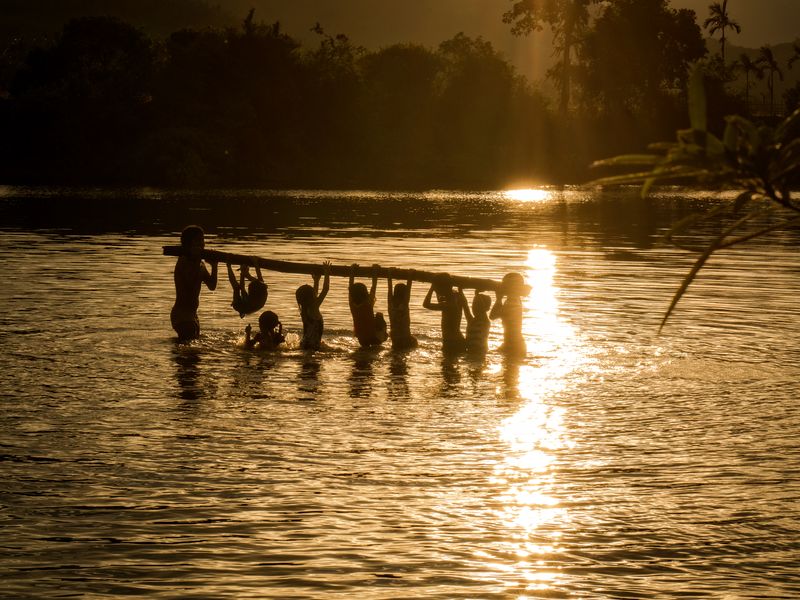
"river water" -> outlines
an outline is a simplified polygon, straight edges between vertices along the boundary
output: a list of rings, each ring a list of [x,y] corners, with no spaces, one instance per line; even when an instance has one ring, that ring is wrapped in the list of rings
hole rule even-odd
[[[0,594],[4,598],[108,598],[136,594],[154,598],[800,598],[800,319],[800,232],[778,233],[713,258],[659,336],[658,324],[692,257],[658,241],[673,220],[719,201],[714,195],[673,189],[641,202],[634,191],[541,190],[526,193],[206,192],[35,189],[0,187],[0,341]],[[528,358],[514,363],[493,352],[483,361],[441,356],[437,315],[421,308],[425,284],[412,289],[412,326],[422,344],[413,353],[361,352],[351,336],[345,279],[334,278],[323,308],[329,350],[308,356],[296,349],[296,335],[280,353],[260,354],[240,348],[245,320],[233,312],[223,270],[218,289],[201,293],[201,340],[178,346],[169,325],[174,260],[161,252],[192,221],[206,227],[207,248],[305,262],[376,263],[500,279],[507,271],[520,270],[534,289],[524,306]],[[268,272],[269,304],[293,335],[300,327],[293,292],[305,277]],[[498,324],[489,339],[493,350],[502,342]],[[385,305],[385,282],[380,282],[379,306]]]

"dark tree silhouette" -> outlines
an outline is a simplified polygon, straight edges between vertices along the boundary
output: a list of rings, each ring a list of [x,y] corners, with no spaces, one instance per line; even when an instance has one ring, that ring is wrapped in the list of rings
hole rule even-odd
[[[589,7],[600,0],[513,0],[512,8],[503,15],[503,21],[512,25],[512,32],[516,35],[526,35],[532,32],[541,31],[546,25],[553,32],[556,50],[560,56],[560,64],[549,74],[555,79],[560,90],[560,107],[563,114],[569,109],[571,94],[572,60],[574,51],[589,24]]]
[[[718,32],[720,32],[720,37],[721,55],[724,66],[725,62],[726,30],[730,29],[738,34],[742,31],[739,23],[731,19],[727,11],[727,4],[728,0],[724,0],[721,4],[717,2],[712,3],[709,7],[710,15],[703,23],[703,28],[709,30],[709,34],[713,37]]]
[[[770,114],[774,115],[774,77],[776,73],[783,82],[783,73],[770,47],[765,45],[759,48],[759,57],[756,62],[766,71],[768,89],[770,97]]]
[[[596,21],[580,51],[584,89],[584,103],[597,105],[604,110],[624,108],[635,113],[647,112],[656,106],[659,99],[672,90],[684,89],[690,63],[703,57],[706,53],[705,45],[693,11],[685,9],[675,10],[670,8],[667,0],[618,0],[609,6]]]
[[[752,60],[749,55],[742,53],[739,58],[734,64],[734,69],[741,71],[745,76],[745,100],[748,107],[750,106],[750,76],[753,75],[758,79],[763,79],[764,75],[763,69],[757,62]]]

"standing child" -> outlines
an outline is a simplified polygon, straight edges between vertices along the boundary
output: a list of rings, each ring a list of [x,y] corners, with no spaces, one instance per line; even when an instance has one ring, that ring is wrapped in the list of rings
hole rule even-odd
[[[349,281],[349,305],[353,321],[354,333],[362,347],[368,347],[382,344],[388,337],[386,330],[386,324],[382,313],[374,313],[374,309],[378,265],[373,265],[372,283],[369,292],[363,283],[354,283],[356,264],[352,264]]]
[[[227,264],[228,277],[233,290],[233,297],[231,305],[239,314],[241,319],[248,314],[254,313],[263,307],[268,297],[268,289],[266,284],[263,280],[257,258],[252,259],[258,277],[254,278],[250,273],[247,265],[242,265],[240,272],[240,279],[237,281],[230,263]],[[250,282],[245,288],[245,280]]]
[[[501,318],[504,331],[504,342],[500,348],[501,351],[510,356],[524,357],[527,352],[526,344],[522,332],[522,297],[530,293],[530,286],[524,283],[522,275],[518,273],[509,273],[504,276],[500,289],[496,293],[497,298],[490,314],[491,319]]]
[[[320,349],[321,342],[324,326],[323,318],[320,311],[320,306],[327,295],[330,281],[329,272],[331,263],[327,261],[323,263],[324,280],[322,290],[318,293],[320,274],[316,272],[313,276],[314,283],[313,287],[307,284],[300,286],[296,291],[296,297],[303,325],[303,333],[299,348],[305,350],[316,351]]]
[[[278,348],[280,344],[284,342],[285,338],[282,332],[282,325],[276,313],[269,311],[264,311],[259,318],[259,331],[255,335],[251,337],[252,326],[248,324],[245,330],[246,334],[245,345],[248,348],[257,348],[261,350],[274,350]]]
[[[390,328],[390,334],[393,350],[408,350],[416,347],[418,343],[415,337],[410,334],[410,315],[409,306],[412,283],[410,276],[405,283],[399,283],[393,286],[392,270],[390,267],[387,278],[388,290],[388,309]]]
[[[210,274],[201,259],[201,255],[204,248],[204,233],[202,228],[196,225],[191,225],[182,230],[181,237],[182,254],[177,260],[174,271],[174,279],[176,298],[170,316],[171,324],[178,336],[179,341],[186,341],[199,337],[200,331],[199,320],[197,314],[202,283],[206,285],[208,289],[213,291],[217,284],[217,263],[209,261],[211,265]]]
[[[427,293],[423,303],[424,308],[441,312],[442,346],[445,353],[451,354],[464,352],[466,348],[466,342],[461,330],[461,320],[463,308],[460,295],[452,288],[450,274],[438,274]],[[438,301],[432,303],[432,296],[435,291]]]
[[[491,304],[491,299],[488,295],[475,292],[472,303],[472,310],[471,312],[462,288],[458,289],[461,300],[465,317],[467,322],[466,335],[466,347],[467,353],[478,356],[488,353],[488,339],[491,323],[488,314]]]

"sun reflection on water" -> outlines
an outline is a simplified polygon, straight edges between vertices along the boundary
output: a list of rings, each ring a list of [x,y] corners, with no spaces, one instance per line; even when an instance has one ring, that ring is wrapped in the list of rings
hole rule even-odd
[[[533,290],[525,302],[524,332],[528,345],[528,360],[520,364],[506,363],[504,375],[505,395],[507,399],[519,402],[515,412],[500,425],[499,436],[507,449],[503,458],[495,467],[491,482],[498,491],[495,515],[507,533],[502,553],[515,559],[509,572],[520,591],[545,591],[558,584],[562,577],[553,563],[560,550],[559,541],[569,523],[569,515],[559,492],[558,454],[574,447],[565,426],[566,410],[558,403],[558,393],[567,386],[567,376],[581,364],[583,356],[574,328],[559,315],[559,290],[554,282],[557,271],[557,257],[547,249],[535,248],[528,252],[526,280]]]
[[[519,189],[507,190],[503,192],[503,196],[507,199],[519,202],[542,202],[548,200],[551,194],[548,190],[527,188],[525,189]]]

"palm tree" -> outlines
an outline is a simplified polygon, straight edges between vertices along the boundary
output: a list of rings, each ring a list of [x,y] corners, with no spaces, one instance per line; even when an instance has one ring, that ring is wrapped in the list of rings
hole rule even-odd
[[[726,29],[734,30],[737,34],[741,32],[741,28],[738,23],[730,18],[727,9],[727,4],[728,0],[723,0],[722,4],[715,2],[709,6],[710,16],[704,21],[703,25],[704,29],[709,29],[709,34],[713,37],[718,30],[722,34],[720,39],[722,60],[724,65],[725,59]]]
[[[788,69],[791,69],[795,61],[800,60],[800,39],[793,41],[792,50],[792,54],[788,60]]]
[[[746,82],[745,92],[746,96],[746,104],[749,110],[750,104],[749,98],[750,82],[750,75],[753,74],[759,79],[763,79],[764,75],[764,70],[757,61],[753,61],[747,54],[742,53],[733,67],[745,74]]]
[[[759,49],[760,55],[756,62],[768,73],[767,85],[770,96],[770,114],[773,115],[774,103],[774,76],[776,72],[782,82],[784,78],[783,74],[772,52],[771,48],[765,45]]]

